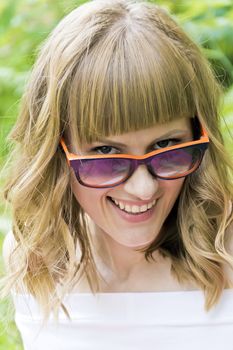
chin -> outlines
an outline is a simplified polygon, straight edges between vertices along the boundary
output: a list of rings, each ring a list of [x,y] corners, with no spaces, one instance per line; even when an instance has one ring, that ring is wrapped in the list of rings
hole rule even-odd
[[[155,239],[155,237],[154,237],[151,239],[146,241],[132,242],[124,242],[126,241],[120,242],[119,240],[119,244],[120,244],[125,247],[133,249],[142,249],[146,248],[151,245],[151,244]]]

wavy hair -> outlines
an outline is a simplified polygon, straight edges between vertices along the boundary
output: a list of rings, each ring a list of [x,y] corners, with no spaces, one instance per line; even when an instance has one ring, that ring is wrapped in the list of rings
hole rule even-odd
[[[5,281],[5,293],[13,287],[22,286],[37,299],[46,318],[52,310],[56,313],[62,304],[63,296],[85,273],[93,293],[99,292],[98,274],[92,252],[88,227],[85,214],[71,191],[69,167],[59,146],[60,139],[68,127],[78,144],[95,140],[99,137],[147,128],[158,123],[167,123],[175,118],[197,116],[206,129],[210,139],[210,144],[199,170],[186,178],[180,194],[159,235],[153,243],[144,250],[146,259],[150,259],[154,250],[159,249],[163,255],[171,257],[173,273],[180,282],[193,280],[205,292],[205,306],[207,310],[217,303],[224,288],[229,287],[231,283],[224,274],[224,265],[233,266],[233,260],[227,248],[228,236],[226,231],[233,219],[229,206],[233,199],[232,173],[233,164],[226,151],[220,129],[219,105],[221,101],[221,90],[208,63],[197,46],[163,8],[146,2],[115,0],[96,0],[85,4],[74,10],[58,24],[41,48],[24,95],[20,115],[9,137],[14,143],[11,166],[5,190],[6,199],[11,203],[13,215],[13,232],[16,244],[9,260],[9,271]],[[77,249],[80,253],[77,259]]]

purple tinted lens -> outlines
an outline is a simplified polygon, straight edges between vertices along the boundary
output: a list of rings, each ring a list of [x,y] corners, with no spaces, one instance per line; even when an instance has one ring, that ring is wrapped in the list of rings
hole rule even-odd
[[[84,184],[91,186],[98,186],[96,187],[106,186],[119,183],[126,178],[130,170],[130,160],[126,159],[117,159],[111,158],[113,159],[97,159],[83,160],[79,161],[78,173],[81,180]]]
[[[164,153],[154,156],[151,161],[151,166],[154,172],[157,176],[169,178],[170,177],[181,176],[185,176],[187,172],[198,166],[200,161],[202,157],[202,153],[201,149],[197,146],[193,146],[184,148],[168,151]]]
[[[131,159],[117,158],[102,158],[97,159],[87,159],[71,161],[71,165],[77,177],[82,184],[92,187],[106,187],[114,186],[122,182],[128,178],[132,172],[133,168],[137,165]],[[188,175],[198,167],[202,159],[202,157],[206,148],[196,145],[182,148],[168,151],[148,158],[143,161],[139,160],[137,164],[147,164],[150,170],[156,176],[167,179],[177,178]]]

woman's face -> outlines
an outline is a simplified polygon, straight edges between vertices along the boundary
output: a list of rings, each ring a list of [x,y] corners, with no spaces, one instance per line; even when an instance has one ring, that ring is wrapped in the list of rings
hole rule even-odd
[[[112,188],[98,189],[85,187],[77,181],[72,171],[72,189],[76,198],[86,213],[90,216],[99,232],[109,239],[109,238],[124,246],[134,248],[144,247],[152,242],[158,234],[165,220],[172,208],[181,190],[185,178],[173,180],[163,180],[154,178],[148,171],[145,165],[141,165],[125,183]],[[153,150],[163,148],[174,144],[192,140],[192,134],[190,122],[188,118],[181,118],[165,124],[159,124],[147,129],[144,129],[115,136],[106,137],[102,142],[97,142],[90,144],[84,144],[81,149],[77,149],[71,142],[73,152],[85,155],[96,154],[105,154],[122,153],[136,155],[142,155]]]

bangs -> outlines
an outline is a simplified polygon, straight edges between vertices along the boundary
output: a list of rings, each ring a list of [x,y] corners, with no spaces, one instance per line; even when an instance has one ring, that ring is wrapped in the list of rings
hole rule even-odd
[[[195,85],[195,75],[194,70],[190,62],[176,43],[157,29],[147,28],[138,25],[128,26],[117,23],[114,28],[92,45],[77,66],[71,84],[70,91],[69,112],[71,131],[77,141],[90,143],[104,136],[114,135],[136,130],[147,128],[157,123],[169,122],[175,118],[191,117],[196,114],[195,96],[197,89]]]

